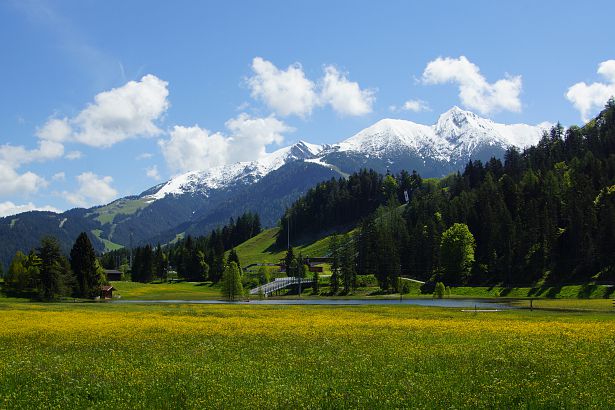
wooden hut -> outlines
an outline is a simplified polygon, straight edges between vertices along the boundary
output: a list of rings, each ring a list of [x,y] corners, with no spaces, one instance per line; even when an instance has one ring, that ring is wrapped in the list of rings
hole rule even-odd
[[[112,292],[116,289],[112,286],[108,285],[105,285],[101,286],[101,299],[112,299]]]

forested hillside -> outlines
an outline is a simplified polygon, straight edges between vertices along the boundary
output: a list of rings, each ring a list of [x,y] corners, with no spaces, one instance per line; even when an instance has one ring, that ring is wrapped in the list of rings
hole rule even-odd
[[[212,230],[210,234],[196,237],[188,236],[164,247],[159,244],[155,247],[150,244],[132,249],[133,259],[131,274],[132,281],[147,282],[154,280],[166,280],[169,269],[175,270],[180,278],[197,281],[210,280],[216,283],[220,278],[226,262],[225,255],[226,251],[246,241],[261,232],[261,224],[259,214],[247,212],[235,219],[231,218],[227,225]],[[108,269],[119,269],[129,271],[128,260],[131,251],[127,249],[121,249],[102,255],[102,265]]]
[[[283,219],[279,243],[286,241],[288,220],[291,225],[291,239],[325,232],[336,226],[361,224],[355,239],[357,272],[381,274],[381,286],[393,286],[393,278],[400,274],[422,279],[442,279],[448,284],[533,283],[543,280],[551,283],[615,279],[615,101],[611,100],[600,114],[582,128],[574,126],[566,130],[559,124],[545,134],[538,145],[521,152],[514,148],[508,150],[503,161],[494,158],[484,164],[480,161],[469,162],[464,171],[440,180],[422,180],[419,175],[406,173],[385,177],[366,171],[341,179],[319,184],[288,209]],[[451,269],[451,255],[447,245],[465,240],[464,264]],[[410,200],[401,214],[395,211],[397,202],[404,199],[404,191],[408,191]]]

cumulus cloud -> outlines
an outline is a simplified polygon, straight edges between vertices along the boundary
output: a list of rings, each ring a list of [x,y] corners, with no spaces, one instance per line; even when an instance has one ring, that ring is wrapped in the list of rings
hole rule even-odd
[[[64,148],[62,144],[53,141],[41,140],[38,144],[38,148],[30,150],[22,146],[17,146],[8,144],[0,145],[0,195],[19,194],[28,194],[36,192],[40,189],[48,185],[47,181],[42,177],[30,171],[22,173],[19,172],[19,168],[23,165],[28,163],[44,161],[61,157],[64,152]]]
[[[150,74],[142,77],[140,81],[130,81],[121,87],[100,93],[95,96],[94,101],[73,118],[53,118],[37,131],[37,136],[41,139],[58,142],[73,141],[96,147],[109,147],[121,141],[139,136],[155,136],[163,132],[156,126],[156,121],[160,119],[169,107],[168,99],[168,83]]]
[[[30,150],[22,146],[18,146],[6,144],[0,146],[0,162],[7,164],[15,168],[25,164],[37,161],[43,161],[61,157],[64,153],[64,148],[62,144],[54,141],[40,140],[37,149]]]
[[[101,177],[91,172],[84,172],[76,177],[78,184],[77,190],[73,192],[64,191],[63,194],[67,201],[74,205],[81,207],[87,207],[107,203],[114,199],[118,196],[118,192],[111,186],[113,179],[110,175]]]
[[[315,91],[315,83],[305,77],[301,64],[297,63],[291,65],[285,70],[278,69],[274,64],[259,57],[255,57],[252,63],[252,68],[254,75],[247,80],[253,98],[261,100],[271,109],[281,116],[296,115],[303,117],[310,114],[312,110],[318,103],[318,97]]]
[[[266,154],[266,146],[274,143],[279,145],[284,141],[283,133],[295,130],[273,116],[261,118],[251,116],[245,113],[241,113],[235,118],[229,120],[225,123],[228,133],[224,134],[219,132],[213,133],[197,125],[190,127],[176,126],[171,130],[169,140],[159,140],[159,145],[168,167],[174,172],[183,172],[195,170],[203,170],[222,165],[236,162],[256,160]]]
[[[225,164],[227,160],[229,142],[224,136],[218,133],[212,134],[207,130],[196,125],[191,127],[176,126],[171,130],[169,140],[159,140],[159,145],[169,168],[175,172],[183,172],[193,170],[201,170]]]
[[[232,136],[228,138],[230,150],[227,157],[230,162],[248,161],[256,159],[266,154],[266,146],[273,143],[280,144],[284,141],[283,133],[295,130],[273,116],[262,118],[255,118],[243,113],[225,123]]]
[[[422,75],[422,83],[427,84],[434,84],[455,83],[459,88],[459,96],[462,104],[470,109],[474,109],[483,114],[487,114],[503,110],[517,112],[521,111],[521,102],[519,96],[522,89],[522,81],[521,76],[512,76],[506,75],[506,78],[498,80],[494,83],[489,83],[481,73],[479,67],[468,60],[464,55],[458,58],[439,58],[428,63]]]
[[[146,175],[150,178],[154,179],[154,180],[158,181],[162,178],[161,177],[158,170],[157,165],[154,165],[151,167],[146,168]]]
[[[13,167],[6,163],[0,161],[0,195],[23,194],[28,194],[36,192],[40,189],[46,187],[48,184],[46,180],[34,173],[29,171],[22,174],[18,173]]]
[[[333,66],[327,66],[325,69],[325,75],[322,81],[322,86],[321,97],[323,102],[330,104],[335,111],[343,115],[358,116],[367,114],[371,112],[374,99],[374,90],[362,90],[357,82],[352,82],[347,79],[345,75],[341,73]]]
[[[18,205],[10,201],[0,202],[0,217],[4,217],[35,210],[40,211],[48,211],[58,213],[62,212],[60,210],[54,207],[49,205],[40,207],[35,205],[31,202],[25,203],[27,204]]]
[[[615,96],[615,60],[608,60],[599,64],[598,72],[606,81],[606,83],[596,82],[589,84],[582,82],[577,83],[570,87],[566,93],[566,97],[580,113],[583,121],[587,122],[591,117],[604,107],[609,98]]]
[[[374,91],[361,89],[358,83],[350,81],[345,74],[341,73],[333,66],[325,66],[323,78],[315,82],[306,77],[302,67],[299,63],[291,64],[286,70],[280,69],[270,62],[260,57],[255,57],[252,64],[253,76],[247,79],[247,83],[251,91],[251,97],[262,101],[279,116],[296,115],[302,117],[310,115],[313,109],[318,106],[329,105],[338,113],[344,115],[357,116],[371,113],[374,100]]]

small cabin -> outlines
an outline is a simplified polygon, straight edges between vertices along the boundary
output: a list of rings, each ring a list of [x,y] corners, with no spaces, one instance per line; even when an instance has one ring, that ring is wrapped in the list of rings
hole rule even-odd
[[[121,281],[122,277],[122,272],[117,270],[104,270],[104,273],[108,281]]]
[[[108,285],[104,285],[102,286],[101,287],[101,299],[112,299],[113,296],[112,293],[115,288],[112,286]]]

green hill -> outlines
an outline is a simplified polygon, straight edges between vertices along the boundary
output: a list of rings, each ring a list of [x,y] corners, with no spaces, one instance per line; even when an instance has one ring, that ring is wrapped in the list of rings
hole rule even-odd
[[[286,249],[280,249],[275,246],[276,238],[280,228],[271,228],[248,240],[235,248],[242,266],[246,266],[255,263],[276,263],[283,259],[286,253]],[[326,236],[302,244],[294,247],[296,254],[301,253],[305,256],[325,256],[328,251],[330,237]]]

